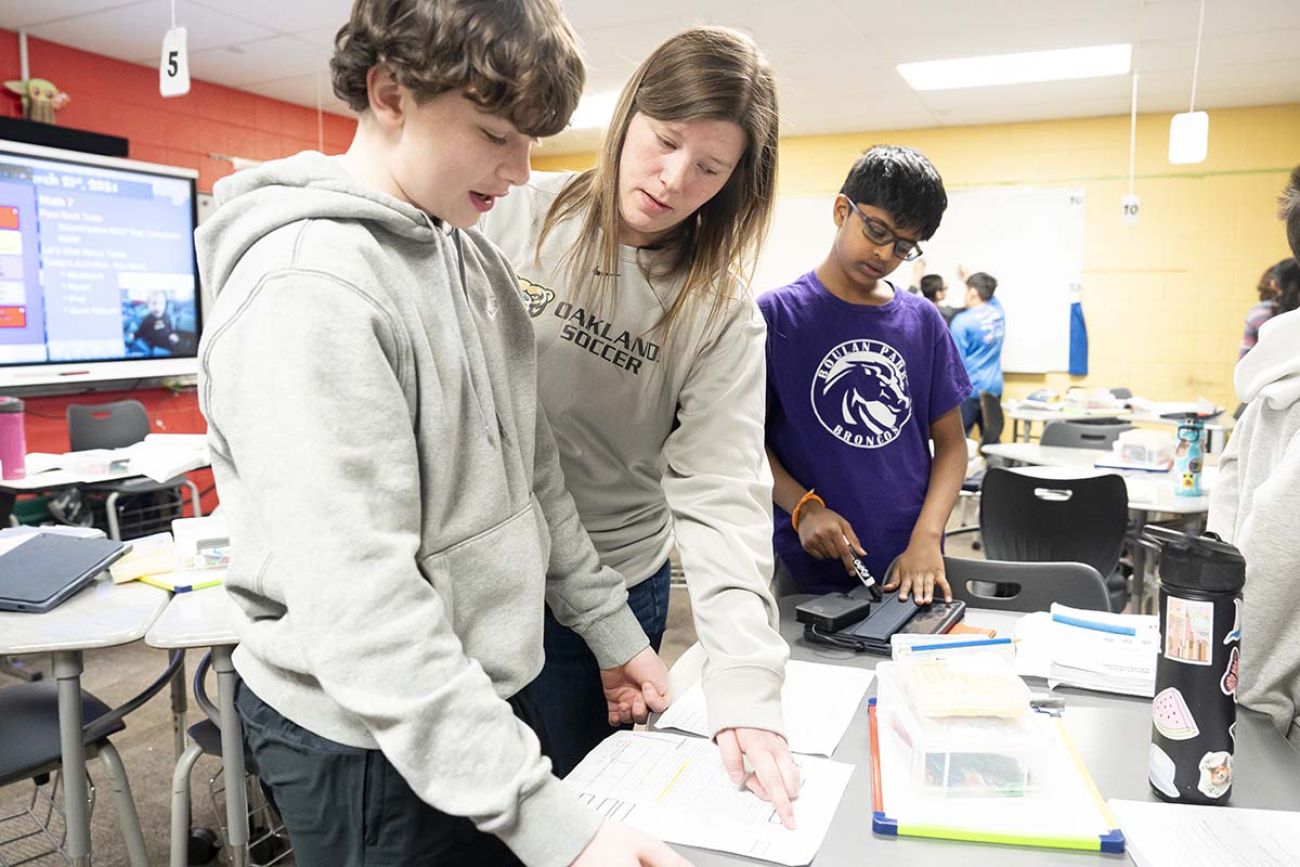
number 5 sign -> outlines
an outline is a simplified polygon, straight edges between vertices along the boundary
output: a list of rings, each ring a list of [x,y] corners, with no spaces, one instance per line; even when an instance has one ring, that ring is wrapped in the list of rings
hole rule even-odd
[[[188,93],[190,89],[190,77],[188,68],[186,28],[182,26],[169,29],[163,39],[159,71],[160,77],[160,92],[163,97],[179,96]]]

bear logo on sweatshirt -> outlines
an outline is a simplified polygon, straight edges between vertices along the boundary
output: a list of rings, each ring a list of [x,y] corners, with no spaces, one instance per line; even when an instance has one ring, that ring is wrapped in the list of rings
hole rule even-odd
[[[532,282],[522,277],[518,278],[520,294],[531,318],[538,318],[555,298],[556,294],[553,290]]]

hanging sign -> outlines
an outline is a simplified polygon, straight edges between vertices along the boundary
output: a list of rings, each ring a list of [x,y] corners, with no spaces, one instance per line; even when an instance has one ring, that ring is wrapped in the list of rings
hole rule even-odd
[[[166,32],[162,44],[159,72],[160,92],[163,97],[182,96],[190,91],[190,78],[188,66],[186,27],[172,27]]]

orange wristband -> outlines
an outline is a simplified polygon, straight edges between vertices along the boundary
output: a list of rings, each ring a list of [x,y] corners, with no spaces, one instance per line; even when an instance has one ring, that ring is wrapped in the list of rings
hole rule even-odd
[[[814,500],[825,508],[825,501],[818,495],[816,495],[814,489],[809,489],[800,499],[791,512],[791,520],[794,530],[798,533],[798,528],[800,513],[803,506],[810,501]]]

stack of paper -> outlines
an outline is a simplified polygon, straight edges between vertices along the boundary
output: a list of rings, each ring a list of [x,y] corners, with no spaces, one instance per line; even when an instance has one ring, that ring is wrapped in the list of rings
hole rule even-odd
[[[662,733],[619,731],[598,745],[563,781],[586,803],[604,816],[648,832],[668,842],[723,851],[788,865],[804,865],[812,862],[826,834],[852,772],[852,765],[808,756],[797,756],[803,785],[793,805],[796,828],[788,831],[776,816],[772,805],[732,783],[723,767],[717,746],[707,739]]]
[[[788,662],[782,692],[782,707],[789,747],[793,752],[831,756],[860,707],[864,696],[875,674],[871,670],[793,660]],[[674,697],[672,703],[654,725],[660,729],[671,728],[707,737],[713,736],[708,723],[704,693],[698,681],[680,697]]]
[[[1110,805],[1117,815],[1127,840],[1130,854],[1138,867],[1285,867],[1296,864],[1300,846],[1300,813],[1266,810],[1111,800]]]
[[[1154,616],[1114,614],[1053,604],[1050,613],[1027,614],[1017,626],[1018,651],[1017,670],[1020,674],[1045,676],[1053,687],[1059,684],[1106,692],[1153,697],[1159,645],[1158,618]]]

